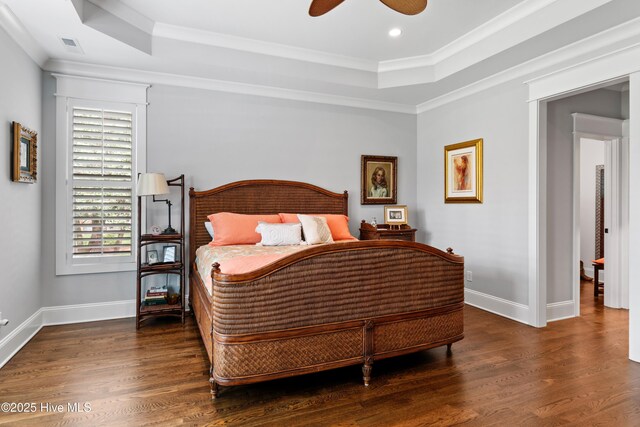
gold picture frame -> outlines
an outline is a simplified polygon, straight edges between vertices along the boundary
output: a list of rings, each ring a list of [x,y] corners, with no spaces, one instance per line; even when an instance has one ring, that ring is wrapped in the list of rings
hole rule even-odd
[[[455,144],[444,147],[445,194],[445,203],[483,203],[483,138],[473,140]]]
[[[12,122],[13,133],[12,158],[12,172],[11,177],[13,182],[32,183],[37,183],[37,133],[24,127],[19,122]]]
[[[374,204],[393,204],[397,203],[397,157],[388,156],[361,155],[361,205]]]
[[[385,224],[395,226],[403,225],[408,223],[408,209],[406,205],[396,205],[394,206],[384,206],[384,220]]]

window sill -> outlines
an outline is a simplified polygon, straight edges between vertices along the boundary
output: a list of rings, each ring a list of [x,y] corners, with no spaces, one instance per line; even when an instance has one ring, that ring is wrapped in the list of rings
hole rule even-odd
[[[82,274],[89,274],[110,273],[123,272],[136,271],[137,267],[135,262],[130,262],[126,263],[103,263],[71,265],[57,265],[56,270],[56,275],[58,276]]]

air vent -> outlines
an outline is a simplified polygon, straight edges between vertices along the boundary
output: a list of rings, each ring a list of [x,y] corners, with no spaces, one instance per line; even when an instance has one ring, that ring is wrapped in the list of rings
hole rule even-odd
[[[79,43],[76,39],[67,37],[59,37],[59,38],[67,51],[80,54],[84,54],[84,53]]]

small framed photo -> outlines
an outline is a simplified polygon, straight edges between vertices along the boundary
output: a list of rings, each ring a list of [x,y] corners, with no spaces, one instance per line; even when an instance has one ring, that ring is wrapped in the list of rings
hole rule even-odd
[[[149,265],[158,263],[159,262],[158,255],[158,251],[156,250],[148,250],[147,253],[147,262]]]
[[[398,205],[394,206],[384,206],[384,214],[385,224],[392,225],[402,225],[408,223],[408,211],[406,205]]]
[[[445,155],[444,159],[445,165],[445,203],[482,203],[483,199],[483,138],[451,145],[445,147]]]
[[[361,155],[361,204],[393,204],[397,203],[397,157]]]
[[[17,122],[13,122],[12,127],[13,131],[12,168],[12,172],[11,177],[13,182],[32,183],[37,183],[37,133],[26,128]]]
[[[163,246],[163,262],[166,262],[171,263],[176,262],[176,256],[177,246],[175,245],[171,245],[167,246]]]

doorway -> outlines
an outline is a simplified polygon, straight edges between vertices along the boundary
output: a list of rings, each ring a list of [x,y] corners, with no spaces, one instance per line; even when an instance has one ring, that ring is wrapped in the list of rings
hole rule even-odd
[[[545,322],[580,316],[580,170],[580,155],[581,141],[588,139],[599,142],[604,148],[606,181],[610,191],[605,191],[607,196],[605,226],[607,230],[605,241],[607,285],[604,289],[606,306],[618,308],[622,307],[621,303],[623,258],[627,256],[621,242],[622,228],[629,218],[624,216],[622,204],[626,202],[628,187],[628,169],[623,163],[629,160],[622,139],[624,103],[625,99],[621,91],[600,87],[554,98],[546,103],[546,170],[544,187],[546,191],[543,196],[546,203],[546,252],[544,256],[546,263],[544,278],[546,311]],[[595,256],[595,252],[585,261],[589,267]]]

